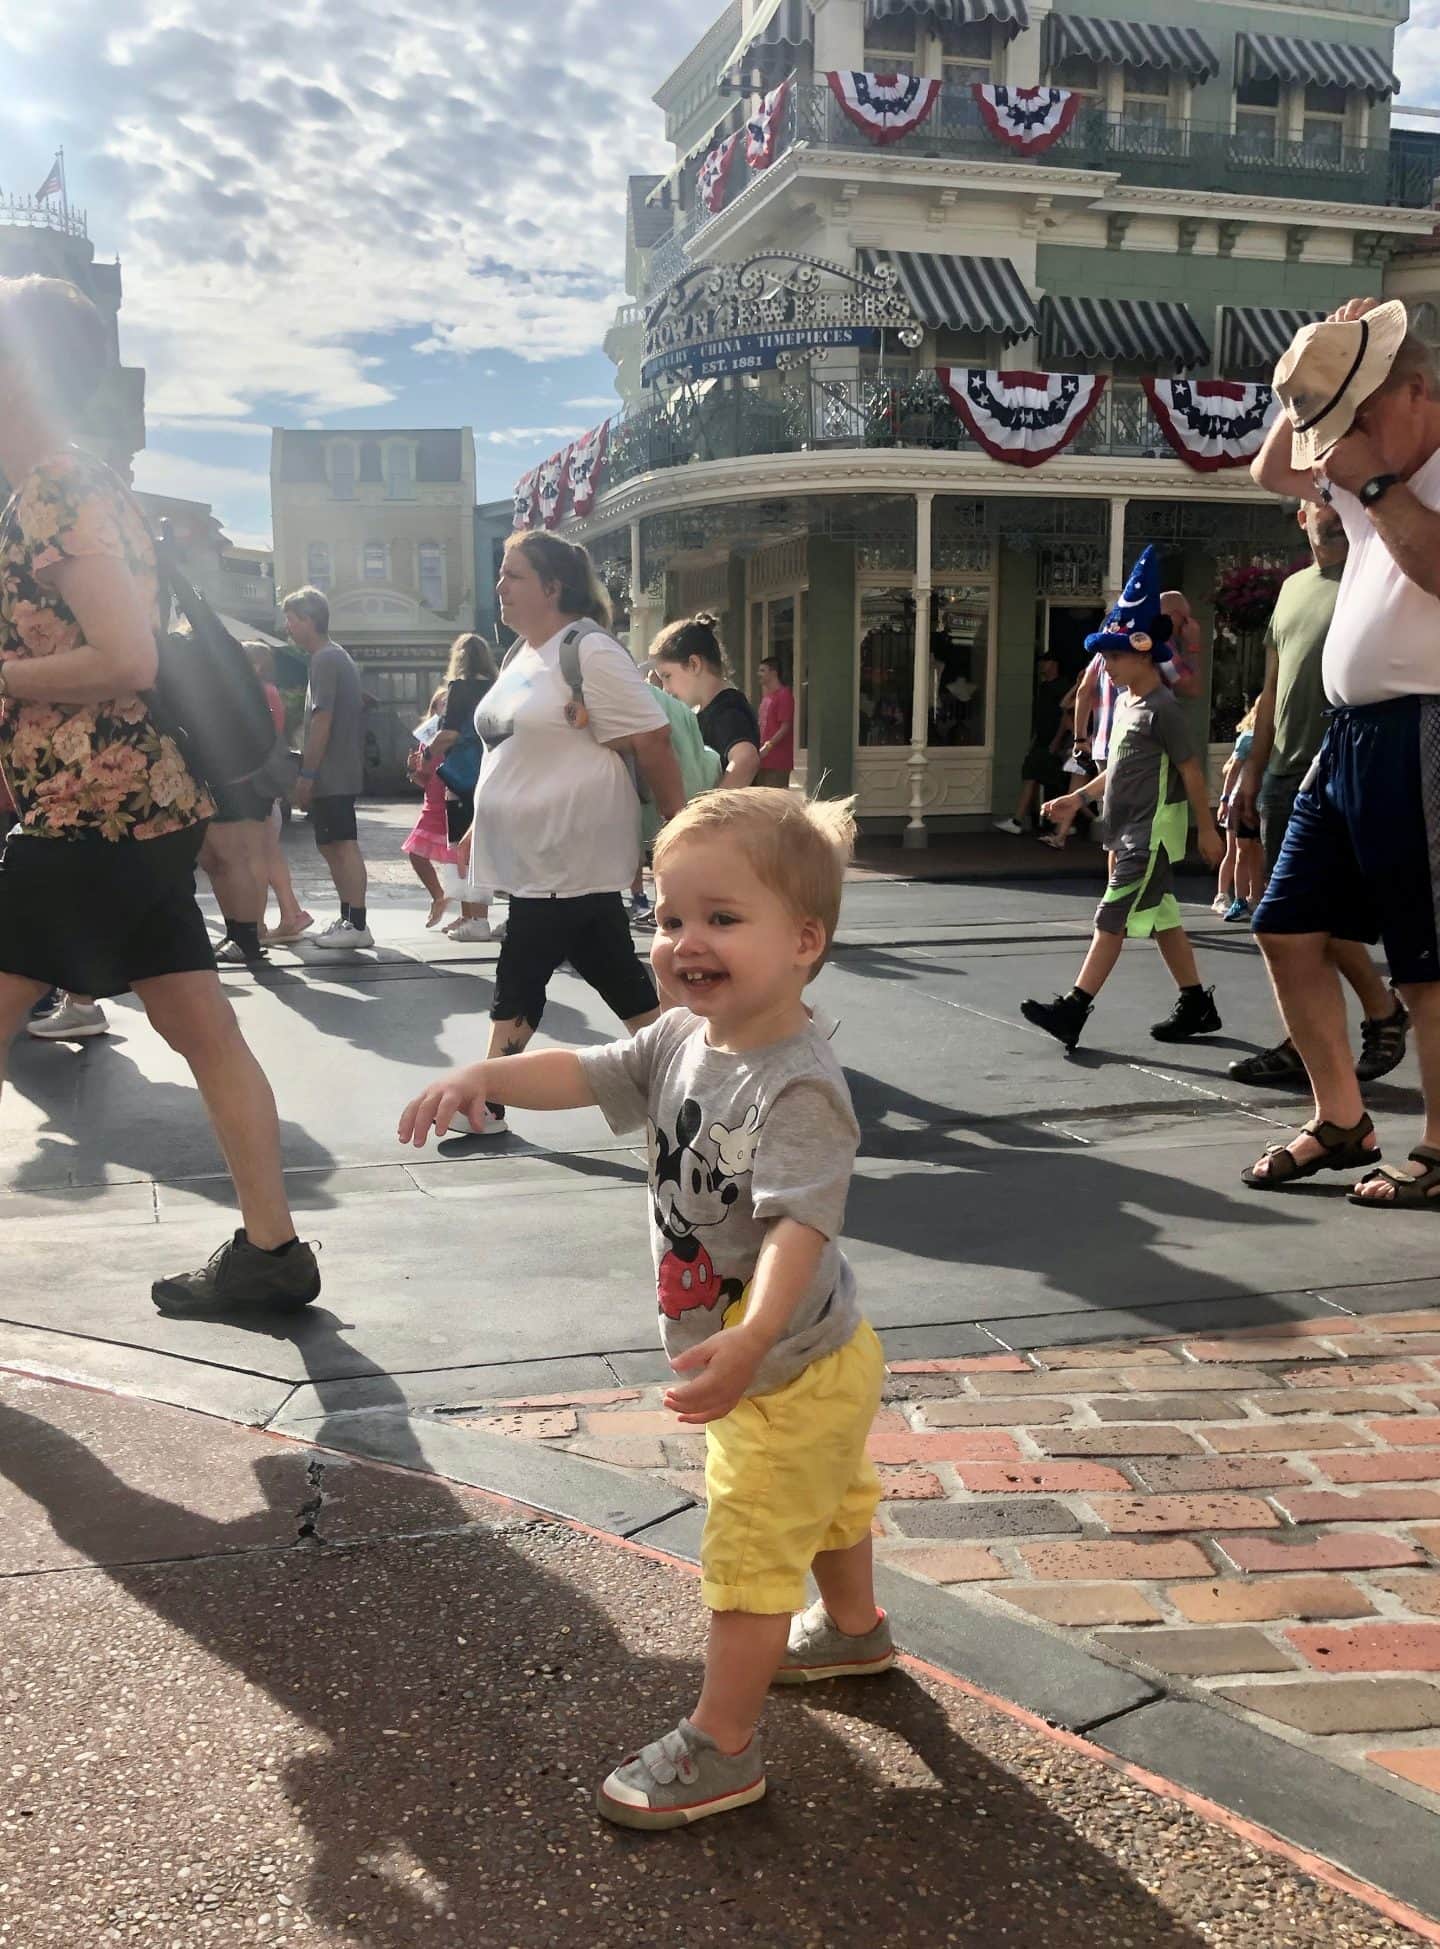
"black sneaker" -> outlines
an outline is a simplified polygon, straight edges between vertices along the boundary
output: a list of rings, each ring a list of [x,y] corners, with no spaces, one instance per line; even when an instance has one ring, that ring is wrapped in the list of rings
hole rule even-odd
[[[215,1317],[244,1312],[252,1308],[281,1312],[298,1312],[318,1297],[322,1283],[312,1246],[299,1241],[280,1257],[252,1246],[241,1229],[215,1252],[203,1268],[154,1282],[151,1299],[160,1311],[170,1317]]]
[[[1164,1042],[1176,1042],[1219,1031],[1222,1027],[1222,1021],[1214,1001],[1213,989],[1183,991],[1178,994],[1172,1014],[1163,1021],[1152,1026],[1151,1033],[1154,1039]]]
[[[1021,1012],[1025,1019],[1060,1041],[1068,1051],[1073,1051],[1094,1005],[1072,994],[1056,996],[1051,1002],[1027,1000],[1021,1002]]]
[[[1362,1025],[1362,1051],[1356,1066],[1356,1078],[1362,1082],[1378,1080],[1396,1068],[1405,1058],[1410,1021],[1409,1012],[1397,996],[1391,1016],[1377,1019],[1366,1018]]]
[[[1303,1062],[1288,1038],[1282,1045],[1230,1062],[1227,1073],[1234,1079],[1249,1085],[1284,1085],[1305,1083],[1308,1079]]]

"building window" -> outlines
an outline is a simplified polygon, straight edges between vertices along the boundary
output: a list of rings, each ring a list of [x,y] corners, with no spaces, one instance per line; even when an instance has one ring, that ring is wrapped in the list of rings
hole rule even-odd
[[[440,544],[421,542],[418,548],[418,576],[420,600],[425,607],[438,614],[446,609],[446,585],[444,552]]]
[[[899,15],[874,23],[875,41],[866,40],[863,59],[865,69],[872,73],[917,72],[918,48],[918,24],[914,15]]]
[[[309,585],[328,595],[333,583],[330,545],[312,541],[307,548],[306,578]]]
[[[388,548],[384,542],[367,542],[362,548],[362,579],[367,582],[384,582],[388,581]]]
[[[942,29],[942,70],[944,82],[951,85],[968,86],[975,83],[988,84],[992,79],[993,44],[991,21],[972,23],[946,23]]]
[[[377,484],[382,483],[382,464],[380,444],[376,441],[361,442],[359,454],[359,478],[362,483]]]
[[[386,494],[389,499],[406,500],[414,498],[414,473],[412,448],[406,443],[392,442],[385,449],[386,483]]]
[[[1050,84],[1063,87],[1093,99],[1102,97],[1102,79],[1099,66],[1093,58],[1078,54],[1071,54],[1052,66]]]
[[[1168,125],[1170,102],[1169,79],[1165,70],[1148,67],[1140,67],[1126,63],[1123,72],[1123,120],[1127,128],[1163,129]]]
[[[356,457],[354,445],[347,441],[332,443],[330,450],[330,475],[333,497],[345,501],[354,498],[356,475]]]
[[[1280,85],[1278,80],[1256,78],[1237,84],[1235,126],[1238,153],[1244,158],[1273,159],[1277,150],[1280,116]]]
[[[1312,83],[1305,87],[1302,133],[1306,159],[1339,160],[1343,152],[1349,96],[1345,88],[1337,85]]]

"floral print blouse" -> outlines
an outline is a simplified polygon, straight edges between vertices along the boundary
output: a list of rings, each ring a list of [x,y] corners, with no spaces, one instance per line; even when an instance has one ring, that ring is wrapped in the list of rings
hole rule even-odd
[[[122,695],[113,700],[89,705],[51,704],[10,699],[0,703],[0,767],[18,812],[18,833],[46,838],[148,839],[171,834],[210,816],[214,808],[172,739],[158,729],[140,697]],[[121,482],[102,462],[75,449],[42,461],[14,493],[0,518],[0,663],[55,654],[82,646],[85,637],[74,615],[43,575],[65,559],[105,555],[126,564],[158,626],[158,579],[154,550],[140,510]]]

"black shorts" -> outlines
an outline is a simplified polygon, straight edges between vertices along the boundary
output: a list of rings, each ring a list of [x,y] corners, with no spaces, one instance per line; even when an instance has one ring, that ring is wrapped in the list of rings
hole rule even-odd
[[[1316,933],[1371,944],[1383,940],[1392,980],[1401,985],[1440,981],[1440,697],[1412,696],[1335,711],[1316,759],[1296,797],[1279,858],[1253,922],[1256,935]]]
[[[225,824],[253,821],[262,822],[268,820],[274,801],[270,796],[261,794],[254,786],[243,780],[226,785],[209,784],[208,789],[216,807],[214,824]]]
[[[206,826],[198,824],[171,835],[145,840],[11,838],[0,857],[0,973],[16,975],[97,999],[126,992],[137,982],[178,973],[215,971],[211,942],[195,898],[194,873]]]
[[[445,806],[448,841],[454,847],[470,829],[473,822],[473,801],[447,796]]]
[[[309,815],[317,848],[357,839],[356,797],[352,795],[335,795],[312,798]]]
[[[566,898],[511,898],[498,965],[491,1018],[498,1021],[519,1020],[538,1027],[544,1010],[549,979],[567,961],[623,1022],[658,1008],[657,992],[648,967],[637,958],[621,894],[609,893]]]

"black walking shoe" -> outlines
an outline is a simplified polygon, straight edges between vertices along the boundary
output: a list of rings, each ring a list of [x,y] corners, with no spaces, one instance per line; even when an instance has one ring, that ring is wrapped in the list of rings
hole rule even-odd
[[[1057,996],[1050,1002],[1027,1000],[1021,1002],[1021,1012],[1025,1019],[1060,1041],[1068,1051],[1073,1051],[1094,1005],[1071,994]]]
[[[1376,1019],[1366,1018],[1362,1025],[1362,1051],[1356,1066],[1356,1078],[1362,1082],[1378,1080],[1392,1071],[1405,1059],[1410,1021],[1409,1012],[1397,996],[1391,1016]]]
[[[1171,1015],[1163,1021],[1152,1026],[1151,1033],[1154,1039],[1164,1042],[1184,1041],[1196,1036],[1218,1032],[1222,1027],[1222,1021],[1214,1001],[1213,989],[1180,991]]]
[[[1229,1076],[1245,1084],[1260,1085],[1302,1084],[1308,1080],[1303,1062],[1289,1039],[1275,1047],[1231,1062],[1228,1066]]]
[[[241,1229],[215,1252],[204,1267],[153,1283],[152,1300],[160,1311],[170,1317],[218,1317],[257,1309],[278,1312],[298,1312],[318,1297],[322,1284],[314,1252],[309,1244],[299,1241],[279,1256],[252,1246]]]

